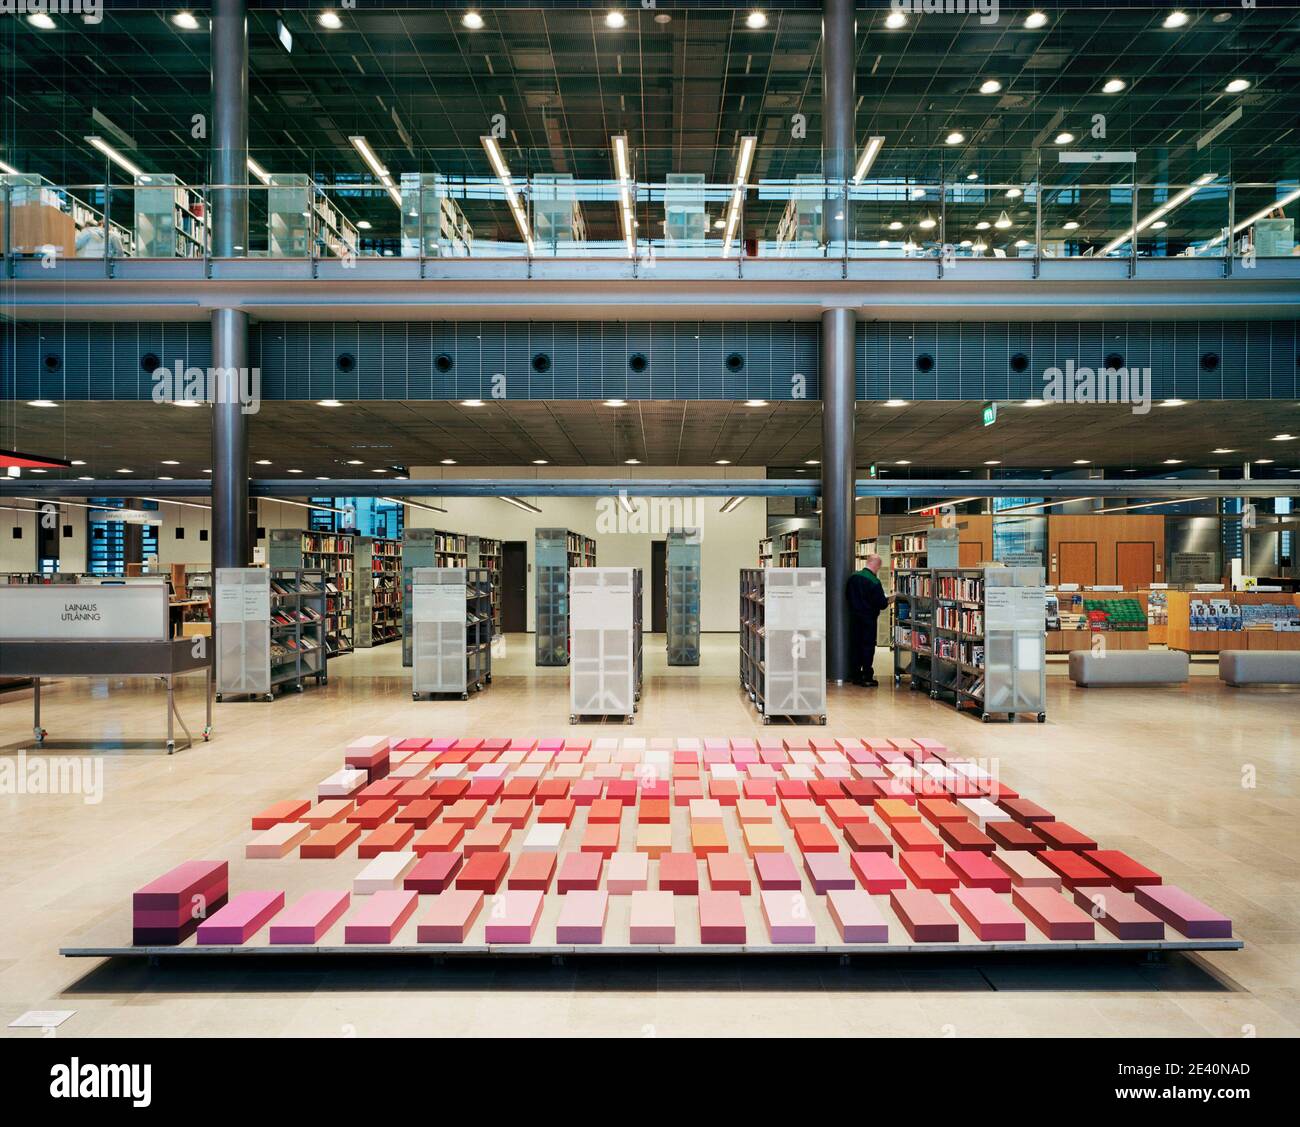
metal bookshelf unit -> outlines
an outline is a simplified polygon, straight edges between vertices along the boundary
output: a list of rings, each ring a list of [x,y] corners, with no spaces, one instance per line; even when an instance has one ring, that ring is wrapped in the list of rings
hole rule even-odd
[[[271,529],[268,540],[268,566],[274,569],[319,569],[325,573],[325,642],[330,657],[353,652],[355,634],[354,611],[355,578],[353,546],[355,538],[350,534],[325,533],[294,529]]]
[[[217,696],[218,703],[226,696],[256,696],[271,702],[278,686],[301,692],[307,680],[326,683],[328,651],[325,642],[326,573],[320,569],[251,568],[217,570]]]
[[[771,535],[759,541],[759,567],[800,567],[813,568],[822,566],[821,530],[817,528],[799,528]]]
[[[825,569],[760,567],[740,571],[740,682],[766,723],[774,716],[809,717],[826,724],[825,620]]]
[[[569,664],[569,601],[570,569],[582,567],[594,567],[596,563],[595,540],[563,528],[537,528],[535,543],[535,659],[538,666],[563,666]]]
[[[895,571],[932,568],[956,568],[960,567],[959,550],[959,530],[955,528],[925,527],[913,531],[897,532],[890,537],[889,559]]]
[[[492,616],[494,635],[501,632],[500,572],[502,557],[502,544],[500,540],[478,536],[467,536],[468,567],[487,569],[492,589]]]
[[[467,539],[465,535],[429,528],[406,528],[403,535],[401,558],[403,646],[403,667],[412,666],[412,621],[411,616],[413,575],[415,568],[447,568],[468,566]]]
[[[355,644],[357,648],[371,648],[400,638],[403,630],[402,597],[402,545],[400,540],[358,536],[355,540]]]
[[[895,573],[896,599],[891,616],[895,685],[906,675],[913,691],[927,691],[932,699],[948,699],[958,711],[971,712],[986,721],[1000,714],[1014,720],[1019,713],[1032,714],[1040,723],[1046,720],[1045,647],[1045,592],[1042,568],[991,567],[970,569],[948,568],[907,569]]]
[[[638,707],[642,681],[642,570],[635,567],[579,567],[569,573],[571,587],[570,644],[572,663],[570,674],[570,724],[584,716],[622,716],[631,724]]]
[[[666,538],[666,581],[667,585],[666,616],[668,665],[673,666],[699,666],[700,660],[701,569],[701,537],[699,528],[669,529]]]
[[[471,691],[483,691],[491,681],[491,645],[493,633],[491,615],[492,585],[486,568],[415,568],[412,585],[412,698],[418,700],[423,695],[456,694],[466,701]]]

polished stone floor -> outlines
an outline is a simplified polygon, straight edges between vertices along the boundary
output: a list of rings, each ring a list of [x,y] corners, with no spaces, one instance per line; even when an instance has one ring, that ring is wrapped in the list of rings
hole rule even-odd
[[[395,644],[333,662],[329,685],[267,703],[217,705],[213,741],[171,757],[132,743],[161,731],[164,696],[150,681],[65,681],[46,687],[43,721],[52,739],[83,741],[58,755],[94,755],[102,767],[102,794],[89,768],[82,793],[0,793],[0,1028],[27,1010],[76,1010],[61,1035],[650,1035],[1167,1036],[1300,1036],[1300,692],[1225,689],[1206,665],[1182,688],[1077,690],[1052,665],[1048,723],[982,724],[906,689],[832,689],[828,733],[933,736],[968,755],[997,760],[1001,778],[1111,847],[1123,849],[1232,917],[1245,950],[1145,962],[1139,957],[856,957],[846,966],[833,959],[656,959],[433,961],[404,959],[182,961],[160,964],[62,959],[56,949],[127,904],[132,890],[183,859],[229,853],[252,811],[311,788],[337,764],[347,739],[364,733],[521,735],[569,732],[566,671],[533,666],[531,638],[511,635],[489,691],[467,702],[413,702]],[[711,635],[699,669],[667,668],[660,638],[647,637],[645,692],[635,728],[609,725],[609,735],[725,735],[765,731],[737,684],[735,635]],[[31,736],[30,692],[0,695],[0,755],[13,764]],[[202,721],[197,679],[179,694],[190,727]],[[86,753],[86,739],[108,745]]]

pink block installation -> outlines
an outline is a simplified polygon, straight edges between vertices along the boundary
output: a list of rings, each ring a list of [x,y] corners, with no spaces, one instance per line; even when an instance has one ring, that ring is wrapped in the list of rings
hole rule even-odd
[[[775,944],[812,944],[816,942],[816,926],[810,915],[808,904],[802,892],[768,890],[760,893],[761,906],[771,941]]]
[[[828,910],[838,930],[842,940],[847,943],[888,943],[889,931],[887,923],[870,894],[859,889],[834,889],[827,894]]]
[[[805,853],[804,858],[804,867],[815,892],[819,895],[823,895],[834,889],[851,890],[857,888],[857,882],[849,863],[841,853]]]
[[[284,906],[284,893],[280,891],[246,891],[233,896],[225,906],[202,922],[197,929],[197,942],[201,945],[243,945]]]
[[[604,891],[579,890],[563,895],[556,931],[556,943],[602,944],[608,908],[608,893]]]
[[[707,855],[706,864],[710,888],[715,891],[732,891],[748,896],[751,892],[751,879],[744,855],[730,852],[717,852]]]
[[[306,945],[319,943],[332,926],[344,915],[350,904],[350,893],[342,890],[315,890],[305,894],[277,916],[269,931],[269,940],[272,945]]]
[[[793,859],[785,852],[759,852],[754,855],[754,864],[760,889],[768,890],[798,890],[803,886]]]
[[[427,900],[428,909],[417,925],[417,941],[423,943],[457,944],[465,942],[474,923],[482,909],[485,897],[481,891],[463,890],[449,890]]]
[[[1054,941],[1089,940],[1094,938],[1095,931],[1093,918],[1067,900],[1058,892],[1050,888],[1013,886],[1012,903],[1033,925],[1049,939]]]
[[[604,858],[603,853],[592,852],[570,852],[565,854],[559,868],[557,879],[557,891],[562,894],[575,890],[595,890],[599,885]]]
[[[746,940],[746,929],[742,898],[737,892],[700,891],[698,901],[701,943],[710,944],[743,944]]]
[[[914,942],[936,942],[957,943],[959,934],[957,923],[948,913],[934,893],[923,889],[906,888],[893,890],[889,893],[891,907],[902,925]]]
[[[1140,885],[1134,888],[1135,902],[1188,938],[1230,938],[1232,934],[1232,921],[1201,902],[1177,886],[1171,885]]]
[[[1015,942],[1024,941],[1026,932],[1024,919],[997,893],[986,887],[964,887],[953,890],[949,898],[953,909],[982,942]]]
[[[632,892],[629,921],[629,941],[633,944],[671,945],[675,943],[675,898],[671,892],[653,891]]]
[[[345,926],[345,944],[391,944],[403,926],[415,911],[418,903],[418,892],[403,890],[387,890],[374,893],[351,916]]]
[[[851,867],[868,893],[875,894],[884,894],[896,889],[902,889],[908,887],[908,879],[896,863],[884,852],[854,852],[849,859]]]
[[[609,859],[606,880],[606,889],[612,894],[624,895],[647,889],[649,876],[649,859],[647,854],[638,852],[613,853]]]
[[[312,829],[308,824],[299,822],[284,822],[271,827],[254,837],[245,847],[245,857],[251,859],[277,859],[285,857],[310,836]]]
[[[544,901],[544,893],[532,890],[507,890],[494,899],[484,930],[485,941],[489,943],[516,944],[526,944],[532,941],[541,917]]]

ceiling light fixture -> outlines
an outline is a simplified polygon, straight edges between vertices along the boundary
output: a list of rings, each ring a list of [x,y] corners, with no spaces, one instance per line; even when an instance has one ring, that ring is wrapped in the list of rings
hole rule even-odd
[[[1281,433],[1276,435],[1275,435],[1271,441],[1279,442],[1286,441],[1292,441],[1296,439],[1296,435],[1288,433]]]
[[[362,219],[357,221],[356,225],[359,230],[370,230],[372,226],[370,222],[367,220]]]
[[[900,221],[891,221],[888,225],[888,230],[901,230],[904,224]]]
[[[1075,135],[1067,131],[1061,131],[1054,139],[1054,143],[1058,145],[1067,145],[1073,143],[1075,139]]]
[[[1238,78],[1230,81],[1225,87],[1225,91],[1229,93],[1240,93],[1250,88],[1251,83],[1248,79]]]
[[[1188,23],[1189,18],[1187,14],[1180,10],[1176,10],[1165,17],[1162,23],[1163,28],[1174,29],[1184,26]]]
[[[965,135],[959,131],[954,130],[948,133],[945,137],[945,143],[949,145],[956,145],[965,142]]]
[[[291,468],[286,471],[290,474],[300,474],[304,472],[301,469],[295,468]]]
[[[861,182],[874,163],[884,145],[884,136],[874,135],[867,138],[867,143],[859,157],[852,180],[855,185]]]
[[[902,29],[907,23],[907,17],[903,12],[895,10],[890,13],[886,18],[884,22],[886,28],[893,30]]]
[[[53,30],[56,26],[55,22],[47,13],[41,12],[36,12],[27,15],[27,22],[38,29],[45,30]]]
[[[1104,83],[1103,88],[1103,92],[1109,94],[1115,94],[1121,92],[1126,88],[1127,84],[1125,80],[1117,78],[1112,78]]]
[[[1062,225],[1065,230],[1075,230],[1079,228],[1080,224],[1076,221],[1071,220]]]
[[[541,508],[526,501],[521,498],[502,495],[498,499],[519,509],[536,514],[540,514],[542,512]]]
[[[267,459],[260,459],[255,462],[256,465],[268,466],[273,464],[271,460]]]
[[[986,460],[983,464],[987,466],[996,466],[1002,464],[1000,460]]]
[[[615,9],[608,12],[605,17],[605,26],[615,29],[622,29],[626,24],[626,18],[620,10]]]
[[[1228,448],[1215,448],[1211,453],[1218,455],[1223,455],[1232,454],[1238,452],[1234,449]]]
[[[636,250],[632,189],[630,171],[630,159],[629,142],[625,133],[613,137],[612,144],[619,195],[619,209],[620,223],[629,258],[635,258]]]
[[[1166,465],[1176,465],[1183,464],[1184,460],[1175,458],[1167,458],[1162,463]]]
[[[533,239],[525,211],[514,185],[512,177],[496,138],[485,134],[480,139],[495,173],[502,185],[506,200],[518,229],[526,244],[530,255],[534,253]]]
[[[479,399],[468,399],[461,401],[461,406],[471,408],[481,407],[485,405],[483,400]]]
[[[620,408],[627,405],[627,401],[622,399],[608,399],[602,402],[604,406],[612,408]]]
[[[1186,400],[1175,398],[1170,398],[1162,401],[1158,406],[1165,407],[1178,407],[1186,405]]]
[[[1045,26],[1048,21],[1047,15],[1040,11],[1033,11],[1025,19],[1023,25],[1026,29],[1035,30]]]
[[[641,464],[639,459],[635,458],[629,458],[625,460],[624,464],[631,465],[637,465]]]
[[[1009,187],[1004,196],[1009,199],[1015,199],[1020,198],[1023,194],[1023,190],[1018,187]]]
[[[318,15],[317,22],[322,26],[328,29],[335,30],[341,28],[342,24],[342,20],[337,13],[331,10],[326,10]]]
[[[1097,253],[1100,258],[1108,255],[1190,198],[1216,178],[1215,173],[1206,173],[1200,177],[1190,186],[1180,191],[1159,207],[1140,220],[1136,226],[1110,242]]]
[[[1012,226],[1012,222],[1006,210],[1003,210],[993,225],[998,229],[1005,229]]]
[[[440,464],[445,465],[453,465],[457,464],[456,459],[452,458],[444,458],[440,460]]]
[[[394,183],[389,171],[380,161],[366,138],[361,135],[353,135],[349,137],[350,142],[387,193],[395,205],[402,206],[400,193]]]
[[[897,399],[890,399],[883,402],[882,406],[889,408],[899,408],[906,407],[909,405],[908,401]]]
[[[744,406],[750,408],[757,408],[766,407],[769,405],[767,400],[761,399],[749,399],[744,402]]]
[[[714,461],[716,465],[730,465],[731,461],[728,459],[718,459]]]
[[[741,137],[740,149],[737,160],[735,181],[728,206],[722,251],[722,256],[727,258],[739,223],[742,203],[744,198],[746,183],[752,163],[758,137],[751,135]]]
[[[1041,399],[1026,399],[1021,405],[1029,408],[1040,407],[1046,405],[1048,401]]]
[[[996,94],[1002,90],[1002,84],[999,80],[993,79],[987,79],[979,86],[979,92],[987,95]]]
[[[84,140],[94,148],[107,156],[109,160],[118,165],[133,177],[140,177],[144,175],[140,168],[97,135],[84,136]]]
[[[548,459],[534,459],[531,464],[538,465],[544,465],[548,464]]]
[[[746,17],[746,26],[756,30],[765,28],[768,23],[768,18],[762,11],[754,10],[749,13]]]
[[[346,464],[353,466],[359,466],[364,464],[364,461],[359,459],[349,459]],[[260,464],[269,464],[269,462],[265,463],[257,463]]]
[[[344,406],[343,402],[336,399],[323,399],[317,402],[318,406],[329,408],[336,408]]]
[[[58,407],[58,403],[54,401],[46,399],[37,399],[27,402],[27,406],[38,408],[53,408]]]
[[[720,507],[719,514],[726,514],[734,511],[748,499],[743,496],[733,496],[726,499]]]
[[[477,11],[471,10],[465,13],[462,17],[461,22],[464,27],[473,30],[480,30],[484,25],[484,21],[482,16]]]
[[[252,158],[248,157],[246,160],[248,171],[258,178],[265,185],[271,185],[271,175],[267,172]]]
[[[188,11],[181,11],[171,15],[171,23],[186,30],[197,30],[200,26],[197,17]]]

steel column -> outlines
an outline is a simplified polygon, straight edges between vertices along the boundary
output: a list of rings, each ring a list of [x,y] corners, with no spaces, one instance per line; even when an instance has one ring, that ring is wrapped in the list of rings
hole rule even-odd
[[[845,256],[853,228],[846,186],[853,172],[855,156],[855,23],[854,0],[824,0],[822,28],[822,151],[823,173],[827,185],[824,229],[828,255],[834,257]]]
[[[210,190],[212,210],[212,256],[217,258],[247,255],[249,247],[248,230],[248,191],[238,186],[247,185],[248,131],[248,46],[246,0],[211,0],[211,83],[210,184],[221,186]]]
[[[822,427],[822,554],[827,586],[827,679],[838,684],[846,680],[849,670],[849,644],[846,587],[853,564],[855,495],[855,336],[856,314],[851,309],[832,309],[823,313],[821,345]]]
[[[216,375],[212,408],[212,567],[245,567],[251,563],[248,534],[249,492],[247,415],[240,400],[238,379],[247,369],[248,314],[240,310],[217,309],[212,314],[212,362]]]

